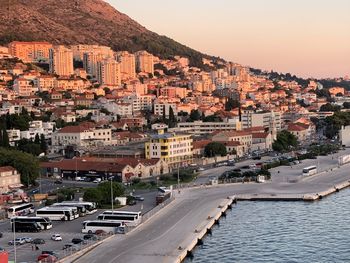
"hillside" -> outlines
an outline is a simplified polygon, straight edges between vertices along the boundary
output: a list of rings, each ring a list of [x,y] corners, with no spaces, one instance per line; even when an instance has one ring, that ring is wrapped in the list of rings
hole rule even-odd
[[[202,61],[202,57],[210,57],[181,44],[165,36],[161,36],[148,30],[126,15],[121,13],[105,2],[100,0],[0,0],[0,45],[6,44],[14,40],[25,41],[47,41],[57,44],[75,44],[79,43],[92,44],[98,44],[110,46],[115,50],[127,50],[131,52],[144,49],[163,58],[178,55],[189,57],[193,66],[203,67]]]

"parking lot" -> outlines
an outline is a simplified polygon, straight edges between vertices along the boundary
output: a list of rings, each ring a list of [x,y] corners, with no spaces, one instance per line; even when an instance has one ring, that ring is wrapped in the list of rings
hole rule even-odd
[[[39,249],[36,251],[34,246],[30,243],[16,246],[17,262],[37,262],[37,259],[43,250],[55,252],[60,259],[70,254],[76,252],[69,249],[63,250],[64,245],[71,242],[73,238],[83,238],[84,234],[81,233],[82,227],[82,222],[88,220],[95,220],[98,215],[107,209],[100,209],[94,214],[80,217],[72,221],[52,221],[53,226],[52,229],[36,233],[30,233],[16,232],[16,238],[23,237],[28,237],[33,239],[37,238],[41,238],[45,240],[45,244],[37,245]],[[8,244],[8,242],[14,238],[14,234],[11,230],[10,220],[5,220],[0,223],[0,232],[4,234],[0,240],[1,244],[0,247],[4,248],[9,254],[9,259],[14,261],[14,246]],[[156,204],[155,200],[156,192],[151,192],[140,194],[146,199],[143,201],[138,201],[136,205],[123,207],[119,210],[138,211],[145,213],[152,209]],[[60,234],[62,238],[62,241],[54,241],[50,239],[53,234]],[[96,241],[89,241],[83,246],[87,246]],[[77,245],[79,249],[83,245]]]

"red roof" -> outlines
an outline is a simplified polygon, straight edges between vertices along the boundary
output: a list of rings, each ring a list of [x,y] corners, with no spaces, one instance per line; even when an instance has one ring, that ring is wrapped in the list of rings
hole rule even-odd
[[[193,141],[193,149],[200,149],[205,148],[205,146],[212,142],[211,140],[203,140],[199,141]]]
[[[242,144],[238,141],[226,141],[228,142],[224,142],[222,143],[226,146],[238,146]]]
[[[294,123],[288,125],[288,130],[291,131],[304,131],[308,129],[308,127],[307,129],[304,125],[296,124],[292,124]]]
[[[4,172],[15,171],[16,169],[14,167],[10,166],[4,166],[0,167],[0,173]]]
[[[59,130],[58,133],[81,133],[85,131],[89,130],[95,127],[96,126],[92,123],[86,122],[87,123],[83,123],[77,126],[67,126]]]
[[[270,134],[268,133],[260,132],[258,133],[253,133],[252,136],[254,138],[265,138]]]

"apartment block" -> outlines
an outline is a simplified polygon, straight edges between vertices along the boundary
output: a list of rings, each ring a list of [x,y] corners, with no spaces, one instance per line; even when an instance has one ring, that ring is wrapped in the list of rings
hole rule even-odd
[[[185,134],[163,133],[165,132],[159,129],[158,134],[152,135],[149,141],[145,143],[145,153],[146,159],[160,159],[165,161],[168,165],[170,169],[180,167],[186,166],[192,163],[193,159],[193,140],[191,137],[191,135]]]
[[[136,75],[136,62],[135,55],[133,54],[131,54],[125,51],[121,51],[123,52],[117,52],[116,54],[116,58],[119,63],[120,61],[120,65],[121,79],[124,80],[131,79],[135,79]]]
[[[54,47],[50,49],[49,54],[49,69],[50,73],[56,74],[60,76],[69,76],[73,74],[74,74],[73,61],[73,54],[72,50],[69,49],[62,45],[59,45]]]
[[[154,59],[153,55],[145,51],[139,51],[135,53],[136,57],[136,62],[137,70],[140,72],[154,74]]]
[[[24,42],[14,41],[9,44],[9,53],[13,56],[17,57],[26,63],[35,62],[40,62],[47,63],[49,60],[49,51],[52,47],[52,44],[51,44],[47,42]]]
[[[101,54],[105,57],[112,57],[113,55],[113,49],[112,51],[111,47],[106,46],[94,45],[86,45],[80,44],[78,45],[72,45],[71,48],[73,52],[73,56],[74,60],[81,61],[83,61],[84,57],[84,53],[97,53]]]
[[[118,86],[121,84],[121,80],[120,63],[115,60],[111,58],[109,58],[101,61],[97,63],[97,78],[98,82],[102,85],[111,86]]]
[[[282,126],[281,119],[281,113],[272,111],[270,112],[260,112],[248,111],[244,111],[241,116],[242,120],[242,128],[244,129],[254,127],[261,127],[267,128],[271,131],[277,131],[281,130]]]

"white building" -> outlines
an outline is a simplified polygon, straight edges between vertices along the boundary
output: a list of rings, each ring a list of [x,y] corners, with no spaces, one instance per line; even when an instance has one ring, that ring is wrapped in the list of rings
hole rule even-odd
[[[174,115],[177,116],[177,105],[174,103],[154,103],[154,114],[160,116],[162,116],[164,113],[165,110],[165,116],[168,117],[169,117],[170,112],[170,108],[172,108]]]

